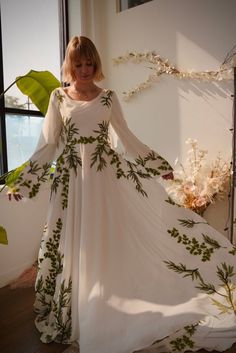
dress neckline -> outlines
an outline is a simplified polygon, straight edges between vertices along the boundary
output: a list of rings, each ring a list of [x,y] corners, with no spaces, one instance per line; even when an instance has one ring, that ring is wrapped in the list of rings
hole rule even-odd
[[[75,103],[79,103],[77,104],[84,103],[82,104],[86,103],[90,103],[93,102],[98,99],[105,90],[103,89],[101,89],[101,90],[93,99],[89,100],[77,100],[70,97],[63,88],[64,87],[59,87],[63,92],[66,98],[71,101]]]

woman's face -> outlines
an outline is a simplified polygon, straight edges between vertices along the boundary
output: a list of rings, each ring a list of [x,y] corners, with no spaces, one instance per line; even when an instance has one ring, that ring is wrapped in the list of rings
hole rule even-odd
[[[73,69],[75,77],[75,81],[79,83],[88,83],[92,81],[93,81],[95,72],[94,67],[90,60],[85,58],[80,58],[82,59],[77,59],[74,64],[74,68]]]

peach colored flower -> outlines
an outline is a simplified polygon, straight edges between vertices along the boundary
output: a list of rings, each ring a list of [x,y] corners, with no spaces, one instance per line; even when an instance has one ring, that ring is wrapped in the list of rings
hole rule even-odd
[[[199,208],[205,205],[207,202],[205,198],[206,197],[199,196],[201,197],[198,197],[195,201],[195,205],[198,209]]]

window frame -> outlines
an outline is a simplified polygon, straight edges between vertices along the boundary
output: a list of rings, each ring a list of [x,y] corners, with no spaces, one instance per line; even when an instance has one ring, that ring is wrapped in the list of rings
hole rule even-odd
[[[0,175],[9,172],[8,168],[7,151],[7,146],[6,123],[6,114],[12,114],[20,116],[29,116],[42,117],[43,115],[40,111],[36,110],[5,107],[4,95],[1,95],[0,98]],[[64,59],[65,52],[69,39],[69,33],[68,0],[58,0],[59,20],[59,37],[60,59],[61,66]],[[1,5],[0,8],[0,73],[1,71],[0,80],[0,95],[4,90],[4,78],[3,57],[2,36],[1,13]]]
[[[134,4],[130,3],[132,4],[127,3],[127,6],[125,6],[122,4],[122,0],[116,0],[116,9],[117,13],[128,10],[129,9],[131,9],[138,6],[143,5],[151,1],[152,0],[148,0],[143,3],[141,2],[137,4]]]

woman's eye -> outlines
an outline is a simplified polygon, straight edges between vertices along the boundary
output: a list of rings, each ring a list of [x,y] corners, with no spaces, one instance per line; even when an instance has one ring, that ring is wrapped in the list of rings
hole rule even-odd
[[[80,62],[79,64],[75,64],[76,69],[77,68],[81,68],[83,66]],[[90,62],[86,62],[86,64],[85,65],[90,67],[94,65]]]

